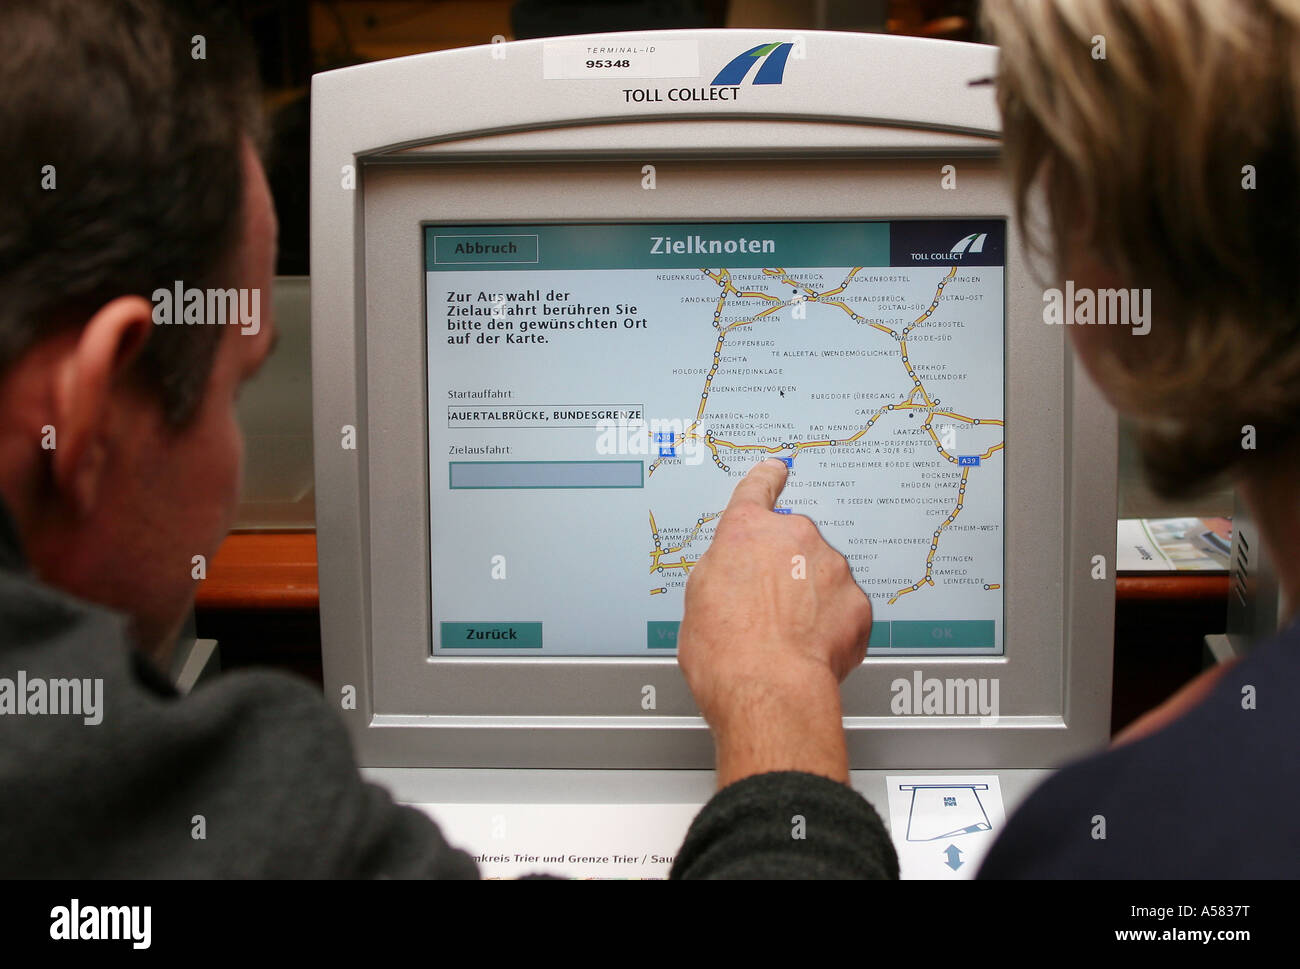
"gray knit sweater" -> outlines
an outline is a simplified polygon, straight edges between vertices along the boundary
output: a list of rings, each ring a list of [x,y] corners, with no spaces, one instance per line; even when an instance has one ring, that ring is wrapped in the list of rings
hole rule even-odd
[[[182,698],[130,645],[124,618],[40,584],[25,568],[13,524],[0,506],[0,877],[83,878],[476,878],[477,866],[467,854],[448,845],[435,824],[417,810],[395,804],[385,791],[360,779],[342,723],[310,684],[274,672],[229,672]],[[749,778],[715,795],[694,822],[672,870],[675,878],[797,877],[897,878],[897,860],[880,818],[867,802],[846,786],[806,774],[781,773]],[[792,839],[790,818],[797,813],[807,819],[805,839]]]

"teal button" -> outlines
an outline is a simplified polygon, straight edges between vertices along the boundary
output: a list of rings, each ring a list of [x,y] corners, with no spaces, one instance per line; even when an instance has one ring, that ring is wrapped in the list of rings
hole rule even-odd
[[[435,234],[432,238],[433,249],[432,256],[434,265],[535,264],[539,262],[539,239],[537,235],[484,234],[480,235],[458,234]]]
[[[994,620],[954,620],[932,621],[896,620],[891,623],[892,647],[899,648],[989,648],[994,647],[995,625]]]
[[[647,621],[647,647],[653,649],[676,649],[680,622],[676,621]],[[891,644],[891,624],[888,620],[873,623],[869,641],[869,649],[888,648]]]
[[[542,648],[542,622],[440,622],[441,647],[445,649],[459,648]]]
[[[678,630],[680,623],[676,621],[647,621],[647,646],[651,649],[677,649]]]

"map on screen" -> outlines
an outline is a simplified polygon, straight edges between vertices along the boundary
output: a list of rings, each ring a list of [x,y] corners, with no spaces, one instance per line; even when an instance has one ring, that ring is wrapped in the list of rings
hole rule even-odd
[[[773,456],[785,460],[790,474],[775,511],[807,516],[846,559],[874,607],[871,656],[999,654],[1003,652],[1004,485],[1005,221],[963,220],[485,225],[424,226],[433,653],[448,655],[667,656],[675,649],[686,581],[708,546],[736,482],[758,461]]]

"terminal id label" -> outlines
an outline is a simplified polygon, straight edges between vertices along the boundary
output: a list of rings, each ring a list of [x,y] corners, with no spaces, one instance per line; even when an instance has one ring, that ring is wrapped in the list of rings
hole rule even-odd
[[[898,853],[901,877],[905,879],[972,879],[989,848],[1006,823],[999,779],[996,775],[938,775],[934,776],[886,776],[892,842]]]
[[[540,873],[578,879],[666,879],[689,827],[702,804],[483,804],[451,803],[410,805],[428,814],[439,826],[448,842],[473,856],[484,878],[511,878]]]
[[[642,79],[694,78],[699,76],[698,41],[679,39],[657,39],[652,41],[638,41],[546,42],[543,48],[543,79],[626,78]]]

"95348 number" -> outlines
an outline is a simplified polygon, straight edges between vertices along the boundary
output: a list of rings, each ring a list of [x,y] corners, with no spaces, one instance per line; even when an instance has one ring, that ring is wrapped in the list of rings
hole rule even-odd
[[[587,69],[610,68],[627,68],[631,66],[630,60],[625,59],[621,60],[588,60],[585,62]]]

